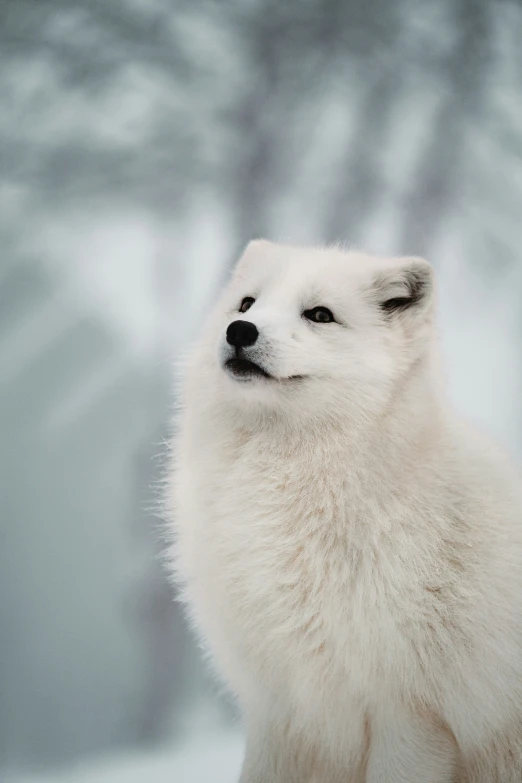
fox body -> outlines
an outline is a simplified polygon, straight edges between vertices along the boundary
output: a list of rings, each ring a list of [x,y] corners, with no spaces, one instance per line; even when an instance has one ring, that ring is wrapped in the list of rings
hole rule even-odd
[[[244,717],[247,740],[241,783],[520,783],[522,779],[522,498],[520,477],[501,452],[454,414],[444,398],[437,351],[433,269],[418,258],[379,258],[338,248],[298,248],[258,240],[249,244],[187,363],[179,432],[175,441],[169,504],[174,533],[173,569],[191,618],[222,676],[236,695]]]

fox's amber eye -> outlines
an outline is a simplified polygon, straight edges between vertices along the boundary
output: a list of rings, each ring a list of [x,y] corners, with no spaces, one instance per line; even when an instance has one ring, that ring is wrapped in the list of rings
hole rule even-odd
[[[315,307],[314,309],[308,310],[304,312],[304,316],[309,320],[318,323],[329,323],[335,320],[332,312],[328,308],[324,307]]]
[[[242,301],[239,310],[242,314],[243,313],[247,312],[252,306],[255,302],[255,299],[251,297],[245,297]]]

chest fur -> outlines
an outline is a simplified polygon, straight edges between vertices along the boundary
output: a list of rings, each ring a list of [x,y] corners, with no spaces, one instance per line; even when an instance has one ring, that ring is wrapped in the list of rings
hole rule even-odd
[[[380,487],[374,489],[342,460],[318,460],[312,453],[297,460],[294,455],[246,448],[240,459],[209,458],[206,469],[198,468],[199,532],[196,536],[197,576],[206,582],[201,594],[207,616],[220,616],[227,640],[232,638],[242,660],[249,660],[259,675],[277,670],[289,689],[297,676],[306,678],[309,685],[339,693],[339,687],[363,693],[374,681],[396,683],[417,671],[421,641],[418,632],[425,624],[433,594],[425,591],[421,581],[430,568],[428,553],[411,537],[412,513]]]

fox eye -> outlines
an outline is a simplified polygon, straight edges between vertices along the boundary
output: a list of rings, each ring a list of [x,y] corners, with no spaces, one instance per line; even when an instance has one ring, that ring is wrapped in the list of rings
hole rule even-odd
[[[325,307],[320,306],[309,310],[307,310],[303,313],[304,317],[311,321],[318,323],[329,323],[335,321],[333,314],[329,309]]]
[[[239,310],[239,312],[244,313],[248,311],[252,306],[255,302],[255,299],[252,297],[245,297],[242,301]]]

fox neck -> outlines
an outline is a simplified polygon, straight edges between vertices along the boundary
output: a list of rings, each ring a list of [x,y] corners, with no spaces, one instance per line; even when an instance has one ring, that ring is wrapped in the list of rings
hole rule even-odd
[[[274,465],[292,464],[301,472],[309,470],[311,479],[315,471],[335,473],[348,471],[361,486],[375,486],[380,483],[384,492],[389,491],[389,486],[399,487],[421,467],[433,464],[445,434],[443,409],[438,392],[425,368],[419,365],[412,368],[392,392],[378,415],[363,415],[344,410],[336,410],[329,414],[322,411],[316,416],[300,416],[298,410],[289,415],[278,412],[267,412],[250,417],[246,415],[227,416],[225,421],[221,420],[222,438],[236,453],[237,459],[243,459],[247,447],[249,455],[257,451],[273,460]]]

